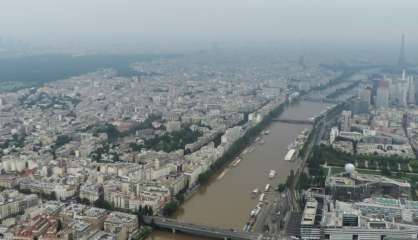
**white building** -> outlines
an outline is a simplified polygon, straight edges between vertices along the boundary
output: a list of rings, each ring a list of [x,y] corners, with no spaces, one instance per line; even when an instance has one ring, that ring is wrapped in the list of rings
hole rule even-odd
[[[240,126],[235,126],[235,127],[227,129],[224,135],[222,135],[221,142],[224,143],[232,143],[238,139],[241,135],[242,127]]]
[[[341,131],[348,132],[352,131],[351,130],[351,121],[352,115],[351,111],[343,111],[341,115],[342,115],[341,124]]]
[[[99,185],[89,184],[85,184],[80,187],[80,199],[85,199],[89,200],[90,203],[92,203],[99,199],[100,195],[99,189]]]
[[[333,127],[332,129],[331,127],[330,136],[330,144],[333,144],[338,136],[339,135],[339,131],[337,127]]]

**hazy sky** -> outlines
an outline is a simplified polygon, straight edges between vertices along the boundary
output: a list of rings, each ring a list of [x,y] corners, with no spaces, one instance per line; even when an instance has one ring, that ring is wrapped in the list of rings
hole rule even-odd
[[[76,43],[118,44],[138,42],[157,45],[200,42],[269,41],[294,41],[303,39],[303,41],[320,40],[354,42],[371,42],[386,43],[399,42],[400,34],[405,33],[410,44],[418,40],[418,0],[0,0],[0,35],[12,37],[30,42],[61,43]]]

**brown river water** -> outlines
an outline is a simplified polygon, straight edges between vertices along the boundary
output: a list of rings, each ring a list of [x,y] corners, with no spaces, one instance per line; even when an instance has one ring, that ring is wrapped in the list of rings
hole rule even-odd
[[[291,169],[297,168],[297,162],[284,161],[284,157],[288,150],[289,144],[294,141],[301,131],[311,127],[310,125],[292,124],[277,122],[273,122],[268,129],[271,133],[262,136],[264,144],[255,143],[254,151],[242,155],[240,163],[236,167],[229,166],[215,175],[208,185],[204,186],[187,201],[182,206],[175,216],[180,221],[230,229],[242,230],[248,219],[250,211],[256,206],[258,200],[251,197],[251,192],[256,188],[263,190],[266,184],[270,183],[272,187],[276,187],[278,182],[284,182]],[[301,102],[291,106],[282,114],[281,118],[302,120],[306,120],[326,109],[327,105],[322,103],[306,102]],[[148,240],[209,240],[209,238],[198,237],[179,233],[173,234],[167,231],[154,231]],[[268,178],[269,170],[276,170],[277,174],[276,178],[272,180]]]

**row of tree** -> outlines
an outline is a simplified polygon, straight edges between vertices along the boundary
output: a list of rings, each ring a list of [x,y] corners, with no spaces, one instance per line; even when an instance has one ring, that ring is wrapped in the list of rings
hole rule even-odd
[[[181,130],[169,133],[167,133],[162,136],[157,137],[152,139],[146,140],[143,147],[147,149],[152,149],[156,151],[160,151],[161,150],[165,152],[169,152],[174,151],[180,149],[184,149],[187,144],[192,143],[197,141],[202,134],[198,131],[194,131],[189,128],[183,128]],[[135,149],[142,149],[141,146],[135,146]]]
[[[330,81],[327,84],[314,87],[310,90],[313,91],[319,91],[324,90],[329,87],[333,86],[345,80],[357,72],[356,70],[352,69],[345,69],[341,74]]]
[[[211,165],[210,169],[203,173],[199,175],[198,180],[200,184],[206,184],[209,180],[212,175],[220,169],[222,169],[226,163],[237,157],[245,148],[249,146],[258,135],[270,124],[272,120],[278,117],[284,110],[287,104],[288,103],[283,103],[271,111],[268,115],[264,117],[262,121],[255,126],[249,129],[241,138],[234,142],[231,146],[216,162]]]
[[[356,163],[362,168],[366,168],[366,161],[368,169],[377,170],[377,166],[379,166],[379,169],[385,171],[398,171],[409,172],[408,164],[412,168],[412,172],[418,172],[418,161],[414,159],[402,157],[398,155],[384,156],[377,154],[354,154],[343,152],[333,148],[332,146],[322,144],[321,146],[316,146],[314,149],[313,154],[310,160],[310,167],[314,169],[316,165],[321,165],[325,164],[333,166],[344,167],[348,163]],[[401,167],[399,170],[399,166]]]
[[[50,193],[46,193],[42,192],[38,193],[38,192],[36,193],[40,198],[51,201],[53,200],[57,200],[57,197],[55,192],[53,191]],[[26,194],[32,194],[33,192],[29,189],[22,189],[18,188],[17,190],[21,193]]]
[[[101,133],[106,133],[110,142],[113,142],[120,138],[128,136],[134,134],[136,131],[144,129],[152,128],[152,122],[162,119],[160,118],[162,117],[154,115],[150,115],[144,122],[136,124],[136,125],[132,127],[129,131],[123,132],[119,131],[115,126],[109,123],[104,123],[94,126],[90,126],[83,130],[86,131],[90,131],[95,135]]]

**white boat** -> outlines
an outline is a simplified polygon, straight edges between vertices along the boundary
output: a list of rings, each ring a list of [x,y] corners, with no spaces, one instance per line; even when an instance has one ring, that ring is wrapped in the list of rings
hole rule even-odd
[[[248,151],[248,153],[252,153],[255,149],[254,147],[250,147]]]
[[[296,155],[295,156],[296,150],[294,149],[290,149],[287,153],[284,158],[284,160],[289,161],[293,160]]]
[[[250,214],[250,217],[258,217],[256,216],[260,213],[261,207],[258,206],[252,210]]]
[[[268,130],[266,130],[263,132],[265,136],[266,135],[267,135],[271,132]]]
[[[267,184],[265,187],[265,192],[269,191],[270,187],[270,184]]]
[[[248,223],[244,226],[243,231],[245,232],[249,231],[250,227]]]
[[[265,195],[266,194],[262,193],[259,198],[259,202],[263,202],[264,200]]]
[[[269,174],[269,178],[274,178],[276,175],[276,171],[274,170],[270,170]]]
[[[257,188],[253,190],[252,193],[254,195],[258,195],[259,191],[259,189]]]
[[[234,160],[231,165],[234,167],[238,165],[240,163],[241,159],[239,158],[238,158]]]
[[[217,180],[221,180],[225,175],[227,171],[227,169],[225,169],[217,178]]]
[[[260,213],[261,207],[257,207],[255,211],[255,216],[256,216]]]

